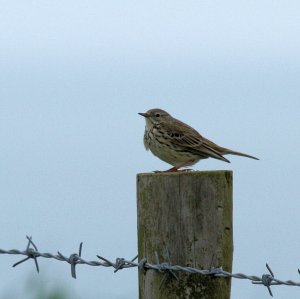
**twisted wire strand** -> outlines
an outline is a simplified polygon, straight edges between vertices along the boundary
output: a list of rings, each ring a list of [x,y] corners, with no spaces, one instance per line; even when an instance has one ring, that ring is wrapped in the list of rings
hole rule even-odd
[[[248,275],[241,273],[231,273],[223,270],[222,267],[206,269],[200,269],[171,264],[168,257],[168,262],[159,263],[158,255],[156,252],[157,264],[148,263],[145,257],[138,262],[135,262],[139,256],[135,256],[132,260],[127,260],[123,258],[118,258],[113,262],[101,256],[97,255],[97,256],[100,261],[88,261],[81,257],[82,249],[82,243],[80,243],[79,249],[79,253],[73,253],[68,257],[59,252],[56,254],[38,252],[37,246],[33,242],[31,237],[26,236],[28,243],[25,251],[14,249],[8,250],[0,249],[0,254],[21,255],[25,256],[25,258],[15,263],[13,267],[17,266],[30,259],[34,260],[37,271],[39,273],[39,266],[37,260],[38,257],[53,259],[66,262],[71,265],[71,274],[73,278],[76,278],[76,273],[75,269],[76,265],[81,264],[92,266],[110,267],[114,268],[114,273],[122,269],[138,267],[137,268],[141,271],[153,270],[169,274],[178,280],[178,278],[174,272],[183,272],[193,274],[207,275],[217,277],[228,277],[238,279],[250,280],[254,284],[260,284],[267,287],[270,295],[273,296],[270,286],[277,285],[295,286],[300,287],[300,282],[296,282],[292,280],[288,280],[286,281],[275,278],[270,266],[266,264],[269,273],[260,276]],[[300,274],[300,270],[298,268],[298,274]]]

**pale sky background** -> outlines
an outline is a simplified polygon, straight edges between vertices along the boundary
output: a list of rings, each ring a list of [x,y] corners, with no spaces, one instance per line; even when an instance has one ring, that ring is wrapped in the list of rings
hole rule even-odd
[[[113,1],[11,1],[0,1],[0,175],[1,219],[0,249],[26,249],[26,235],[31,235],[41,252],[61,253],[68,255],[78,250],[79,243],[83,240],[83,258],[95,261],[96,253],[112,260],[117,257],[132,258],[137,254],[136,210],[136,174],[170,167],[144,150],[142,140],[145,122],[137,113],[156,107],[162,108],[196,128],[205,136],[223,146],[258,156],[260,161],[230,156],[231,164],[210,159],[193,166],[198,170],[232,169],[234,174],[234,272],[259,275],[267,273],[264,263],[268,262],[278,279],[300,281],[297,271],[300,266],[300,193],[299,188],[300,170],[300,1]],[[21,257],[0,255],[0,298],[25,298],[24,291],[28,282],[33,280],[49,288],[57,283],[68,290],[75,299],[87,298],[138,299],[137,269],[122,270],[114,274],[112,269],[77,266],[77,280],[71,278],[69,265],[52,260],[39,259],[41,274],[36,274],[31,261],[14,268],[10,266]],[[267,289],[243,280],[232,280],[232,299],[270,298]],[[275,286],[271,288],[276,299],[300,298],[300,287]]]

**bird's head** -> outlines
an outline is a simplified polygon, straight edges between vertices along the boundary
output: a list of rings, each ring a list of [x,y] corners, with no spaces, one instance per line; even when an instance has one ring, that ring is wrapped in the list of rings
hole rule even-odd
[[[139,114],[144,117],[145,117],[146,122],[146,126],[149,127],[160,123],[166,121],[171,118],[171,115],[165,111],[161,109],[155,108],[156,109],[151,109],[144,113],[137,113]]]

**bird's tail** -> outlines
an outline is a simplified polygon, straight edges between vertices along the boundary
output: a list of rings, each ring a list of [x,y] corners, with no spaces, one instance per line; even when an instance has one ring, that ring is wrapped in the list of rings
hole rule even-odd
[[[259,160],[259,158],[253,156],[240,152],[232,150],[225,148],[221,148],[221,151],[222,155],[230,154],[235,155],[246,157],[257,160]]]

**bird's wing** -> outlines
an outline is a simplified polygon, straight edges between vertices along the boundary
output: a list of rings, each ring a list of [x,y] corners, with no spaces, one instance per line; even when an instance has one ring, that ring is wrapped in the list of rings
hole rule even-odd
[[[163,131],[167,134],[169,138],[172,138],[172,142],[178,146],[182,148],[182,151],[187,151],[200,156],[204,158],[212,157],[223,161],[230,162],[228,159],[224,158],[218,150],[219,146],[210,141],[199,134],[196,130],[189,126],[183,123],[178,120],[177,119],[175,125],[164,124],[164,129]]]

